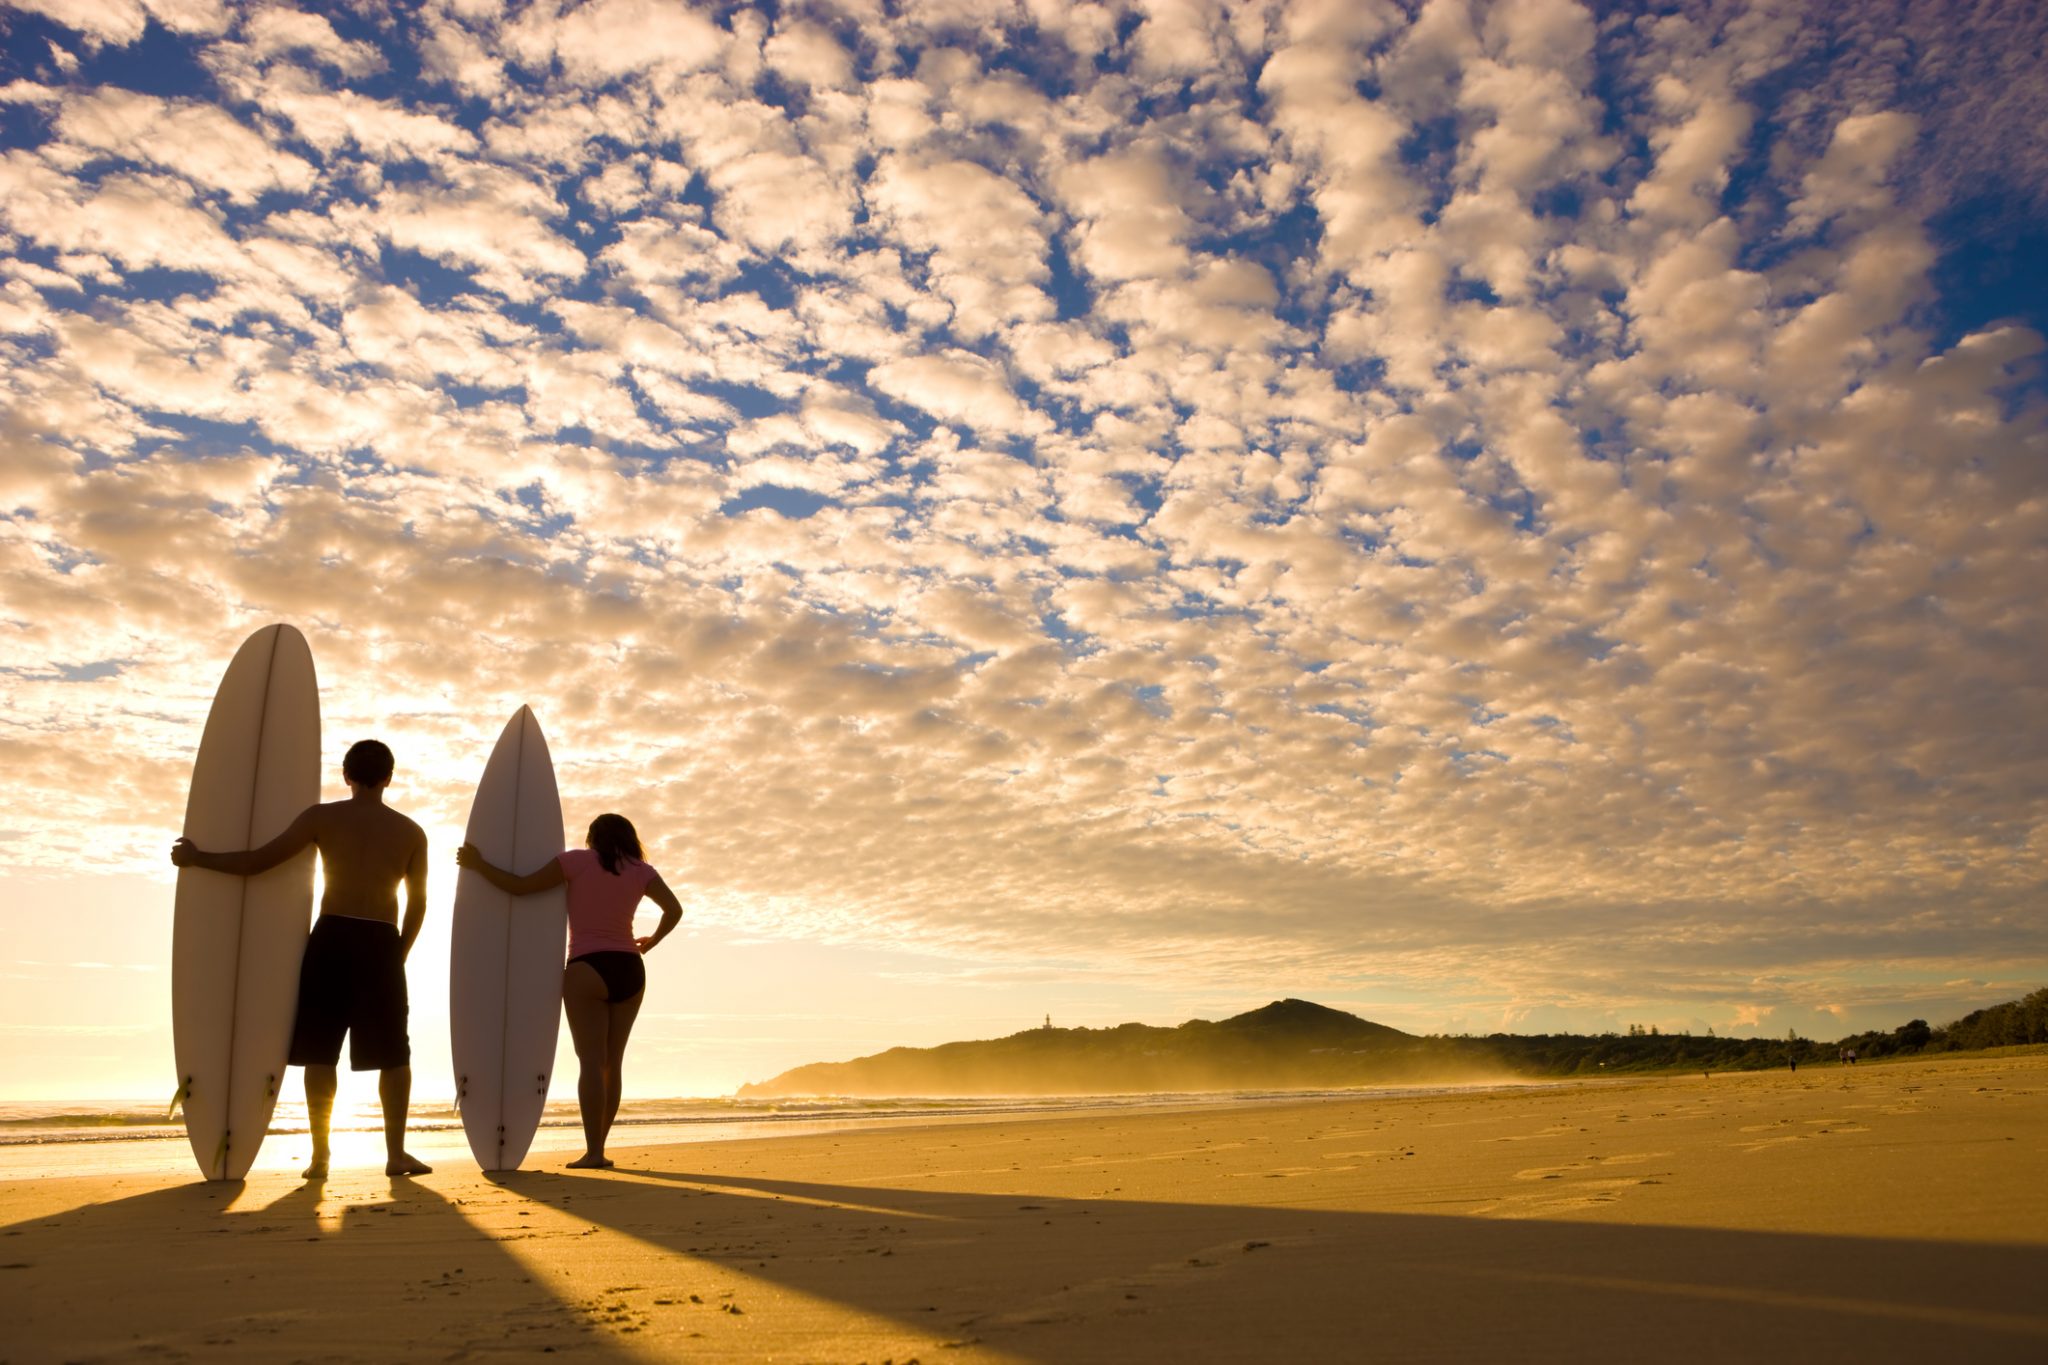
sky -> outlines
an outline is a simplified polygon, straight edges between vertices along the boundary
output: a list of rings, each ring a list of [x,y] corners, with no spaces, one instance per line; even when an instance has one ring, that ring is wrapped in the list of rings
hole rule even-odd
[[[412,986],[420,1093],[443,1093],[451,857],[490,744],[518,705],[532,704],[555,753],[572,843],[601,810],[631,817],[689,916],[658,954],[626,1084],[641,1094],[715,1094],[801,1063],[1055,1024],[1180,1023],[1298,995],[1418,1033],[1658,1028],[1828,1038],[2004,1001],[2048,980],[2048,269],[2048,8],[2022,3],[1717,3],[821,0],[783,5],[365,0],[306,9],[208,0],[0,0],[0,885],[0,1097],[169,1092],[170,844],[211,693],[239,641],[270,621],[304,630],[320,673],[330,799],[348,743],[376,734],[399,755],[391,801],[427,826],[436,858]]]

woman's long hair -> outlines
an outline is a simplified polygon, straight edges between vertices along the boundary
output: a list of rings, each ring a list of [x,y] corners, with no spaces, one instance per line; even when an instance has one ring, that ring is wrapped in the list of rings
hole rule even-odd
[[[623,816],[607,812],[595,818],[589,827],[586,839],[587,846],[596,853],[605,872],[617,875],[622,860],[644,861],[642,846],[633,825]]]

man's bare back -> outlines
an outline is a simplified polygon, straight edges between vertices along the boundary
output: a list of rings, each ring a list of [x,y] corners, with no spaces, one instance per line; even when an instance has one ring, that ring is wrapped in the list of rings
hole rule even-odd
[[[409,899],[422,900],[428,850],[424,832],[414,821],[378,801],[355,798],[322,804],[305,811],[311,841],[319,848],[324,878],[321,913],[399,924],[398,890],[401,883],[418,883]]]

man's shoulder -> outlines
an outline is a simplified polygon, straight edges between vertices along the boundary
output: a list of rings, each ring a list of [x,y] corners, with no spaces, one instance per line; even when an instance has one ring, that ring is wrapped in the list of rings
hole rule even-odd
[[[322,803],[310,808],[307,813],[316,821],[323,822],[339,820],[353,822],[360,830],[366,821],[372,829],[381,826],[390,835],[394,835],[408,842],[425,842],[424,829],[413,819],[390,807],[380,805],[366,811],[353,800],[345,799]]]

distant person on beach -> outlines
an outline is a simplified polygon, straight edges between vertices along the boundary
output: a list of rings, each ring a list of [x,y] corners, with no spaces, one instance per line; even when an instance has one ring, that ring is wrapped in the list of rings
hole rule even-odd
[[[173,864],[247,877],[275,868],[311,845],[318,848],[325,880],[321,909],[302,959],[297,1011],[288,1064],[303,1066],[313,1161],[303,1174],[308,1181],[326,1178],[330,1159],[329,1133],[343,1035],[349,1035],[352,1070],[378,1070],[387,1150],[388,1176],[428,1174],[431,1168],[403,1149],[411,1080],[405,959],[418,936],[424,915],[428,846],[417,823],[383,804],[394,769],[392,750],[377,740],[354,743],[344,756],[343,775],[351,791],[349,799],[307,807],[281,835],[256,850],[209,853],[181,837],[172,847]],[[401,928],[397,892],[402,881],[407,892]]]
[[[645,858],[636,830],[624,816],[606,813],[591,822],[584,849],[568,850],[529,874],[519,875],[491,864],[472,842],[461,845],[456,861],[510,895],[523,896],[566,885],[569,928],[568,960],[562,976],[562,1000],[579,1063],[578,1093],[587,1151],[567,1166],[583,1170],[613,1166],[604,1149],[622,1097],[622,1063],[627,1041],[645,995],[644,955],[673,931],[683,914],[680,902]],[[662,910],[661,922],[652,936],[634,937],[633,912],[644,895]]]

